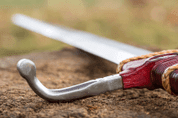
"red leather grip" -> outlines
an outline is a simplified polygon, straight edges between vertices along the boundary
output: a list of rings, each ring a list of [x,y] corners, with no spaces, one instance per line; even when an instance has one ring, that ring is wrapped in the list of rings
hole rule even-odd
[[[157,88],[162,88],[164,89],[162,85],[162,74],[164,73],[165,69],[166,69],[170,66],[175,65],[173,64],[178,64],[178,56],[176,56],[164,62],[156,64],[153,68],[151,73],[153,78],[155,78],[154,86]],[[172,92],[176,94],[178,94],[178,80],[177,82],[178,78],[178,70],[176,70],[172,72],[169,76],[170,83],[171,89]]]
[[[120,72],[120,74],[122,77],[124,88],[124,89],[133,88],[144,88],[153,89],[157,88],[162,87],[162,84],[161,79],[158,73],[160,73],[160,75],[164,72],[164,68],[163,70],[159,70],[161,69],[156,67],[161,67],[160,65],[166,66],[165,67],[165,68],[172,64],[173,66],[173,63],[178,63],[173,61],[171,64],[165,65],[162,63],[168,62],[175,59],[177,60],[178,56],[178,54],[176,53],[170,53],[168,54],[160,55],[145,59],[138,60],[129,62],[124,65],[122,69],[124,71]]]

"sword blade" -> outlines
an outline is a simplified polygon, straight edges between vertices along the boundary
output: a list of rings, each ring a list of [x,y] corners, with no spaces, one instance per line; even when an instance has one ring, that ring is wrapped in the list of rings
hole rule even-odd
[[[122,43],[106,38],[105,38],[95,35],[82,31],[66,28],[65,28],[61,26],[57,26],[32,18],[29,17],[21,14],[15,14],[12,18],[12,22],[16,25],[29,30],[40,34],[45,36],[56,40],[61,41],[68,44],[100,57],[101,57],[114,63],[119,64],[121,61],[132,57],[147,54],[152,52],[147,50],[146,50],[129,45]]]

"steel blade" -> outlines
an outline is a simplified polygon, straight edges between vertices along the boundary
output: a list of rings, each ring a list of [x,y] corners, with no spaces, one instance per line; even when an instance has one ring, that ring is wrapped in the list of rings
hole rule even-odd
[[[129,45],[122,43],[106,38],[105,38],[98,36],[82,31],[67,28],[61,27],[63,26],[58,26],[47,23],[21,14],[16,14],[12,17],[12,21],[14,24],[26,29],[27,29],[45,36],[53,39],[58,40],[78,48],[110,61],[117,64],[126,59],[132,57],[147,54],[152,52],[147,50],[146,50]]]

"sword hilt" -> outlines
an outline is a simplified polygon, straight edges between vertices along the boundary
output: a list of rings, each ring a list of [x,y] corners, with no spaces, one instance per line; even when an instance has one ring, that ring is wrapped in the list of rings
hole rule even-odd
[[[164,76],[163,74],[167,73],[168,68],[170,68],[170,67],[178,64],[178,56],[175,56],[175,57],[169,60],[162,63],[156,64],[152,70],[152,74],[151,72],[152,75],[155,79],[155,86],[158,86],[156,87],[162,88],[169,92],[169,93],[174,95],[178,94],[178,80],[177,82],[178,76],[178,71],[177,69],[173,70],[172,69],[172,73],[171,71],[169,75],[168,73],[169,78],[168,79],[170,80],[166,80],[169,82],[165,83],[162,81],[165,81],[163,77]],[[168,91],[167,86],[171,86],[170,87]]]
[[[120,72],[121,77],[122,75],[123,81],[124,89],[133,88],[149,88],[147,89],[163,88],[162,83],[161,76],[164,72],[165,69],[170,66],[176,64],[174,63],[178,63],[178,54],[176,53],[170,53],[166,54],[160,55],[145,59],[142,59],[134,61],[129,62],[124,65],[122,69],[122,72]],[[171,77],[173,80],[175,80],[175,74],[171,75]],[[176,75],[176,76],[178,79],[178,75]],[[172,83],[172,80],[171,81]]]
[[[26,80],[35,93],[44,99],[52,102],[61,101],[67,101],[84,97],[96,95],[109,91],[110,91],[123,88],[123,89],[134,88],[149,88],[147,89],[163,88],[162,83],[161,77],[164,72],[168,67],[178,63],[178,53],[170,53],[168,54],[160,55],[145,59],[142,59],[134,61],[129,62],[124,65],[122,69],[123,71],[118,74],[115,75],[88,81],[80,84],[65,88],[59,89],[49,89],[47,88],[37,79],[36,74],[36,69],[35,64],[31,61],[27,59],[23,59],[18,62],[17,67],[18,70],[21,76],[26,79]],[[170,82],[172,91],[176,93],[177,91],[176,85],[178,85],[178,81],[176,81],[178,78],[178,70],[174,70],[170,75]]]

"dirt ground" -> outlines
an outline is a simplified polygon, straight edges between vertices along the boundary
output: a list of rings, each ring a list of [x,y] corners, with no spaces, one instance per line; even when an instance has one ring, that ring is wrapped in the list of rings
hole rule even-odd
[[[23,117],[37,118],[41,117],[60,118],[116,118],[178,118],[178,98],[170,95],[162,89],[158,89],[151,91],[147,89],[141,89],[117,90],[112,92],[108,92],[100,95],[82,99],[68,102],[58,103],[50,103],[42,99],[35,94],[28,85],[26,81],[19,75],[16,68],[16,64],[19,60],[23,58],[27,58],[32,60],[36,63],[37,71],[37,76],[39,79],[46,87],[55,89],[56,88],[61,88],[66,87],[83,82],[94,79],[114,74],[117,65],[100,58],[87,53],[82,51],[75,48],[66,48],[60,51],[51,52],[33,53],[27,55],[6,57],[0,59],[0,117],[25,118]]]

